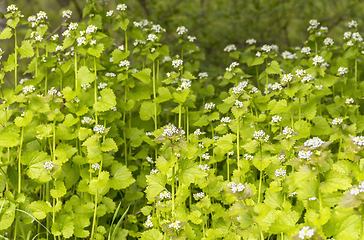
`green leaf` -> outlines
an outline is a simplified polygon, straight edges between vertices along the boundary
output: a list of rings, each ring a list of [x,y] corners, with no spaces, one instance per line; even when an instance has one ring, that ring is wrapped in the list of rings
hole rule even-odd
[[[292,105],[287,106],[287,100],[279,100],[277,103],[275,100],[271,100],[268,105],[268,109],[271,109],[271,112],[270,112],[273,116],[273,114],[277,114],[289,111]]]
[[[105,152],[112,151],[113,151],[117,152],[118,148],[114,140],[115,139],[110,138],[106,138],[104,142],[103,142],[101,146],[101,150]]]
[[[154,102],[159,103],[165,102],[171,99],[172,97],[172,96],[168,88],[164,87],[159,87],[158,90],[158,95],[156,99],[154,99]]]
[[[175,92],[172,94],[175,101],[175,102],[180,103],[184,103],[186,100],[190,92],[190,90],[191,89],[187,88],[181,91]]]
[[[202,115],[194,124],[194,126],[202,127],[203,126],[207,126],[209,123],[208,119],[208,115]]]
[[[173,162],[169,161],[167,161],[167,159],[161,155],[159,156],[158,157],[156,161],[156,165],[159,170],[164,174],[167,174],[170,168],[173,167]]]
[[[53,235],[55,236],[59,236],[63,235],[65,238],[69,238],[73,235],[74,231],[74,224],[72,218],[67,214],[62,214],[61,216],[57,218],[57,221],[52,224],[52,226],[51,230]]]
[[[93,106],[95,110],[95,111],[102,112],[110,110],[111,108],[116,106],[116,98],[114,92],[109,88],[104,88],[100,93],[101,97],[101,101],[96,102]]]
[[[254,66],[259,65],[263,63],[264,63],[264,58],[262,57],[254,57],[253,61],[251,62],[250,66]]]
[[[139,239],[144,240],[159,240],[163,239],[163,235],[159,230],[155,229],[150,229],[152,230],[148,230],[143,232],[141,238]]]
[[[109,172],[105,171],[102,171],[97,178],[95,178],[90,181],[89,188],[90,191],[88,192],[91,194],[96,194],[96,190],[102,189],[108,186],[109,178]]]
[[[67,190],[63,182],[64,181],[59,181],[57,180],[54,185],[55,189],[51,189],[50,192],[51,196],[54,198],[59,198],[63,196],[67,193]]]
[[[7,72],[14,70],[16,65],[15,62],[15,54],[13,53],[9,55],[7,60],[8,61],[4,62],[3,61],[4,71]]]
[[[111,188],[118,190],[126,188],[135,182],[135,179],[133,178],[131,173],[127,167],[119,163],[113,163],[111,167],[111,173],[114,175],[112,176],[109,182]]]
[[[183,184],[185,184],[194,183],[196,179],[202,178],[208,175],[206,173],[200,169],[194,161],[189,159],[181,159],[179,162],[179,181]]]
[[[166,180],[167,182],[166,175],[165,175],[159,172],[158,172],[155,174],[146,176],[147,182],[149,187],[148,188],[146,191],[148,200],[149,202],[153,202],[155,200],[154,198],[161,192],[164,190],[165,190]]]
[[[294,128],[299,135],[294,138],[297,139],[297,140],[302,138],[306,138],[310,136],[311,128],[311,124],[303,120],[299,120],[294,123]]]
[[[267,191],[265,195],[265,198],[264,203],[266,204],[273,209],[277,208],[281,208],[282,207],[283,197],[281,193],[282,192],[275,192]]]
[[[337,231],[337,234],[333,236],[336,239],[351,240],[355,240],[359,239],[360,229],[360,219],[357,215],[353,215],[346,218],[339,227]]]
[[[271,232],[274,234],[279,234],[282,232],[287,232],[293,230],[297,221],[299,220],[300,216],[300,215],[298,212],[289,210],[291,211],[278,212],[279,214],[279,216],[277,216],[275,221],[271,226],[269,230]]]
[[[15,211],[16,205],[13,203],[6,200],[4,199],[6,198],[2,198],[1,200],[0,198],[0,230],[5,230],[12,226],[13,223],[15,218]]]
[[[251,154],[256,152],[257,151],[259,146],[259,142],[255,140],[250,141],[252,142],[246,143],[246,144],[242,146],[247,152]]]
[[[125,59],[130,55],[130,51],[122,51],[118,49],[116,49],[112,52],[112,56],[115,63],[119,63],[120,61]]]
[[[154,105],[155,103],[144,101],[141,105],[139,113],[140,117],[141,120],[146,121],[150,120],[151,118],[155,116],[155,107]]]
[[[268,68],[266,70],[267,73],[270,74],[281,74],[280,67],[277,61],[272,61]]]
[[[101,55],[104,50],[104,45],[101,43],[96,45],[91,46],[87,49],[87,53],[97,58],[100,58]]]
[[[1,32],[0,37],[1,40],[6,39],[8,39],[12,37],[13,33],[12,34],[12,29],[9,27],[7,27]]]
[[[49,202],[39,201],[34,201],[30,203],[29,207],[33,212],[33,216],[38,219],[43,219],[45,218],[47,213],[52,211],[52,207]]]
[[[83,85],[88,83],[92,83],[95,79],[95,74],[89,71],[89,69],[85,66],[83,66],[78,70],[77,75],[78,79],[80,80],[80,84]]]
[[[0,146],[5,147],[14,147],[18,145],[19,143],[19,134],[9,132],[11,133],[4,133],[0,135]]]
[[[234,134],[227,134],[221,137],[217,140],[217,146],[222,149],[226,151],[230,151],[233,147],[233,143],[236,139],[236,135]]]
[[[317,102],[313,100],[312,100],[306,104],[302,106],[302,117],[305,117],[306,119],[311,120],[315,117],[316,113],[316,106]]]
[[[311,130],[316,136],[323,135],[330,135],[331,133],[331,128],[327,121],[324,117],[320,116],[316,116],[316,117],[312,119],[314,125]]]
[[[298,188],[297,193],[298,199],[301,200],[306,200],[313,197],[317,197],[318,181],[313,179],[314,180],[305,180],[297,183]]]
[[[34,53],[34,51],[32,46],[30,42],[28,41],[24,41],[23,40],[22,45],[18,50],[21,55],[21,59],[24,58],[28,58],[33,57]]]
[[[351,187],[351,178],[347,175],[340,174],[340,173],[333,170],[332,170],[325,174],[325,181],[320,184],[320,188],[322,192],[326,193],[330,193],[334,192],[338,190],[345,190]]]
[[[142,81],[143,83],[148,84],[151,82],[151,76],[150,78],[151,70],[152,69],[146,68],[138,72],[132,74],[132,76]]]

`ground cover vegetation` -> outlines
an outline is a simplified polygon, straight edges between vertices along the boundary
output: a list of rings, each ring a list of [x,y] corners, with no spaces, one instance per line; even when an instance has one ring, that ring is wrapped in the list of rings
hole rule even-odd
[[[83,9],[81,21],[73,21],[71,10],[62,11],[64,29],[53,30],[48,21],[48,14],[42,11],[26,17],[16,5],[9,5],[6,10],[7,27],[0,33],[0,39],[14,42],[14,49],[1,49],[1,78],[0,145],[2,149],[0,168],[0,238],[7,239],[141,239],[147,240],[176,239],[358,239],[364,238],[364,193],[364,149],[363,83],[360,79],[364,48],[357,21],[349,21],[340,46],[327,36],[328,29],[313,18],[307,24],[309,36],[303,46],[280,51],[277,45],[258,45],[254,38],[245,40],[248,47],[239,50],[233,43],[223,48],[226,69],[216,76],[197,69],[205,55],[196,44],[197,40],[184,25],[172,32],[179,41],[170,47],[162,42],[167,31],[160,25],[147,20],[135,21],[128,13],[128,6],[120,2],[114,9],[104,8],[89,0]],[[4,81],[10,77],[14,87],[4,87]],[[17,31],[27,29],[24,37],[20,40]]]

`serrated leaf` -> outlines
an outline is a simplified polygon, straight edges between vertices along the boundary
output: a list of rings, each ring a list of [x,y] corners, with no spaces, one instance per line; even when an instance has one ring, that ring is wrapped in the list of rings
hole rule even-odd
[[[324,117],[320,116],[316,116],[316,117],[312,119],[314,125],[311,130],[316,136],[323,135],[330,135],[331,133],[331,128],[327,121]]]
[[[158,95],[156,99],[154,99],[154,102],[159,103],[165,102],[171,99],[172,97],[172,96],[168,88],[164,87],[159,87],[158,90]]]
[[[252,142],[246,143],[246,144],[242,146],[247,152],[251,154],[256,152],[259,146],[259,142],[255,140],[250,141]]]
[[[155,229],[150,229],[152,230],[148,230],[144,232],[143,232],[140,239],[143,240],[159,240],[163,239],[163,235],[159,230]]]
[[[19,143],[19,134],[15,133],[4,133],[0,135],[0,146],[5,147],[14,147],[18,145]]]
[[[146,191],[148,200],[150,202],[152,202],[156,199],[154,199],[158,194],[164,190],[165,190],[166,180],[167,182],[166,175],[159,173],[161,172],[156,172],[158,173],[146,176],[147,182],[149,187],[148,188]]]
[[[138,72],[132,74],[132,76],[142,81],[143,83],[148,84],[151,82],[151,76],[150,78],[151,73],[151,69],[147,68],[144,69]]]
[[[183,184],[187,184],[194,183],[196,179],[202,178],[208,175],[207,174],[199,168],[195,162],[189,159],[181,159],[179,163],[179,181]]]
[[[101,146],[101,150],[105,152],[111,151],[115,151],[116,152],[118,148],[115,142],[112,138],[106,138],[104,142],[103,142]]]
[[[64,181],[61,181],[57,180],[54,185],[55,189],[51,189],[50,192],[51,196],[54,198],[59,198],[63,196],[67,193],[67,190],[63,182]]]
[[[95,103],[94,102],[93,108],[94,106],[95,111],[102,112],[110,110],[111,108],[116,106],[116,98],[114,93],[112,89],[108,88],[104,88],[100,93],[101,97],[101,100]]]
[[[277,61],[272,61],[268,68],[266,70],[267,73],[270,74],[281,74],[280,67]]]
[[[89,54],[92,56],[97,57],[95,58],[100,58],[101,55],[104,50],[104,45],[101,43],[99,44],[88,47],[87,52]]]
[[[333,170],[329,171],[331,172],[325,174],[325,181],[320,184],[320,188],[322,192],[326,193],[330,193],[334,192],[338,190],[345,190],[351,187],[351,178],[346,175],[340,174],[340,173]]]
[[[81,69],[80,67],[77,73],[77,76],[79,80],[81,85],[87,84],[88,83],[92,83],[95,79],[95,74],[91,72],[90,71],[86,66],[82,66]]]
[[[135,179],[133,178],[131,173],[129,169],[125,166],[119,163],[113,163],[111,167],[111,171],[113,175],[110,180],[109,183],[111,188],[118,190],[126,188],[135,182]]]
[[[49,202],[39,201],[32,201],[29,206],[30,210],[32,210],[33,214],[34,217],[38,219],[43,219],[45,218],[47,213],[52,211],[52,207]]]
[[[0,37],[1,40],[6,39],[7,39],[11,38],[13,34],[11,28],[9,27],[7,27],[1,32]]]
[[[146,121],[150,120],[151,118],[155,116],[155,107],[154,105],[155,103],[144,101],[141,105],[139,112],[140,118],[141,120]]]
[[[208,117],[207,115],[202,115],[194,124],[194,126],[202,127],[203,126],[207,126],[209,124]]]
[[[23,40],[22,45],[18,50],[21,55],[21,59],[24,58],[29,58],[33,56],[34,55],[34,51],[32,46],[30,42],[28,41],[24,41]]]

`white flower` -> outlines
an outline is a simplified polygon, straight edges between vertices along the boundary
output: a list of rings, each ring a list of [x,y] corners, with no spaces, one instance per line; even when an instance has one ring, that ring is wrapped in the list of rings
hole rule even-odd
[[[318,198],[314,197],[312,197],[307,200],[311,201],[316,200]]]
[[[349,105],[354,103],[354,99],[352,98],[348,99],[347,98],[345,103]]]
[[[256,54],[256,57],[260,57],[261,55],[262,54],[258,51]]]
[[[280,169],[276,169],[275,172],[275,176],[278,177],[284,177],[286,174],[286,170],[285,170],[281,168]]]
[[[188,32],[188,29],[186,27],[182,26],[181,26],[179,27],[178,27],[176,31],[178,35],[182,35]]]
[[[180,91],[182,91],[180,90],[186,89],[191,87],[191,82],[192,84],[191,80],[187,79],[181,78],[181,83],[180,87],[179,87],[175,90]]]
[[[157,169],[153,169],[150,171],[150,175],[152,175],[160,171]]]
[[[48,94],[51,95],[57,95],[58,90],[57,92],[56,88],[52,87],[52,88],[48,90]]]
[[[257,130],[259,131],[255,131],[253,136],[254,136],[255,139],[259,140],[263,140],[266,135],[266,133],[262,130]]]
[[[237,85],[239,86],[233,87],[232,92],[233,93],[238,95],[244,92],[245,91],[245,87],[247,87],[248,83],[248,81],[245,81],[241,82]]]
[[[96,171],[101,168],[100,167],[99,163],[95,163],[91,165],[91,168],[95,171]]]
[[[244,158],[247,160],[252,160],[254,157],[253,156],[248,154],[244,154]]]
[[[153,159],[151,157],[147,156],[146,159],[149,163],[154,163]]]
[[[152,217],[149,215],[148,214],[147,219],[145,223],[145,227],[146,226],[150,228],[153,227],[153,223],[151,221]]]
[[[105,127],[102,125],[96,125],[93,129],[95,132],[100,133],[104,133],[105,131]]]
[[[348,68],[344,67],[340,67],[338,70],[338,75],[343,75],[347,73],[348,73]]]
[[[13,13],[19,9],[15,6],[17,5],[12,4],[7,7],[7,12],[12,12]]]
[[[97,27],[93,25],[89,25],[86,30],[86,33],[90,35],[91,34],[97,31],[98,28]]]
[[[78,26],[78,23],[72,23],[74,22],[70,23],[68,29],[69,31],[76,30]]]
[[[62,36],[66,37],[70,37],[71,35],[71,34],[69,30],[65,30],[62,34]]]
[[[205,110],[210,110],[215,107],[215,104],[211,102],[210,103],[206,103],[205,106]]]
[[[359,146],[364,146],[364,136],[356,136],[358,137],[353,137],[354,144],[358,145]]]
[[[210,158],[209,153],[205,153],[203,154],[202,154],[201,158],[202,156],[202,159],[208,160]]]
[[[240,192],[242,192],[245,188],[245,186],[244,185],[240,183],[238,184],[234,182],[230,182],[228,185],[229,189],[230,187],[233,193]]]
[[[194,42],[197,38],[194,36],[189,36],[187,37],[190,42]]]
[[[301,49],[301,53],[307,54],[307,55],[311,53],[311,51],[310,47],[304,47]]]
[[[155,33],[165,32],[166,30],[159,25],[153,25],[151,29],[151,30],[157,32]]]
[[[350,39],[352,34],[351,32],[345,32],[344,35],[343,39],[345,40],[346,39]]]
[[[343,119],[341,118],[334,118],[332,122],[333,125],[340,125],[343,121]]]
[[[240,221],[241,219],[241,217],[239,215],[237,218],[237,221]]]
[[[230,123],[231,121],[230,117],[224,117],[221,119],[221,123]]]
[[[354,39],[354,41],[362,42],[363,40],[363,39],[360,34],[361,33],[356,32],[352,34],[352,39]]]
[[[84,84],[81,84],[81,87],[85,90],[86,90],[92,86],[88,83]]]
[[[347,42],[347,46],[353,46],[354,44],[351,40]]]
[[[120,60],[119,67],[126,67],[128,69],[130,65],[130,61],[126,60],[122,60],[121,62]]]
[[[85,123],[89,124],[92,120],[90,117],[83,117],[83,120],[81,121],[84,125]]]
[[[323,63],[324,61],[323,57],[316,55],[313,59],[313,65],[315,65],[315,66],[319,63]]]
[[[333,45],[334,43],[333,39],[328,37],[326,38],[325,38],[323,43],[325,44],[323,45],[330,46],[328,45]]]
[[[196,196],[197,199],[201,199],[205,196],[204,193],[205,192],[199,192],[201,193],[197,193]]]
[[[169,228],[173,228],[178,231],[181,227],[180,223],[181,222],[177,220],[169,224]]]
[[[107,17],[111,17],[113,14],[113,10],[109,10],[111,11],[107,11],[106,15]]]
[[[304,226],[299,232],[299,238],[304,239],[305,239],[306,236],[310,238],[314,235],[314,230],[309,228],[308,226]]]
[[[270,89],[274,91],[277,90],[282,90],[282,85],[278,83],[273,83],[275,84],[268,84],[268,89]]]
[[[23,78],[25,79],[21,79],[19,83],[19,84],[23,85],[28,79],[29,78]]]
[[[295,72],[297,77],[301,77],[305,75],[306,73],[306,71],[302,69],[297,69]]]
[[[293,129],[289,127],[285,127],[283,130],[283,134],[287,137],[285,138],[289,138],[293,136],[292,135],[294,131]]]
[[[321,138],[316,137],[312,137],[314,138],[308,140],[304,142],[304,146],[306,147],[317,148],[321,146],[321,145],[325,142],[320,139]]]
[[[291,193],[287,196],[292,197],[298,194],[297,193],[297,192],[292,192],[294,193]]]
[[[86,43],[86,38],[84,37],[80,37],[76,39],[77,43],[77,46],[85,45]]]
[[[228,152],[229,156],[235,155],[234,154],[234,150],[230,151],[232,152]]]
[[[101,82],[98,86],[98,89],[102,89],[107,88],[105,87],[109,84]]]
[[[41,12],[37,13],[37,19],[38,21],[42,20],[47,19],[47,16],[45,12],[43,11],[39,11]]]
[[[208,171],[210,169],[208,165],[206,164],[202,165],[197,166],[203,171]]]
[[[256,40],[252,38],[247,40],[246,39],[246,43],[250,45],[257,43],[256,42]]]
[[[159,197],[162,199],[160,200],[166,199],[170,199],[172,196],[170,192],[166,190],[164,191],[159,194]]]
[[[71,18],[72,12],[71,10],[64,10],[62,14],[62,17]]]
[[[231,45],[227,45],[224,49],[225,53],[226,52],[236,51],[237,49],[235,45],[233,44],[229,44]]]
[[[271,122],[275,123],[279,123],[282,119],[283,118],[278,115],[274,115],[276,116],[273,116]]]
[[[184,60],[178,59],[172,61],[172,66],[175,68],[177,68],[183,65],[183,61]]]
[[[96,40],[93,39],[90,41],[90,45],[95,45],[96,44]]]
[[[198,75],[199,79],[206,78],[208,77],[208,73],[206,72],[200,72]]]
[[[288,51],[283,51],[285,52],[281,52],[283,53],[281,54],[284,59],[297,59],[296,53],[292,53]]]
[[[244,106],[242,102],[238,100],[236,100],[234,105],[238,108],[243,108]]]
[[[309,150],[309,151],[300,150],[298,154],[299,158],[304,159],[310,160],[313,153]]]
[[[260,90],[256,87],[253,87],[251,91],[249,91],[249,93],[254,94],[254,93],[258,93],[259,91]]]
[[[266,52],[270,52],[272,49],[272,47],[268,45],[266,45],[266,44],[262,46],[261,50]]]
[[[30,86],[24,86],[23,91],[24,94],[31,93],[34,91],[35,91],[35,87],[32,85],[28,85]]]
[[[154,42],[159,39],[158,38],[155,34],[149,34],[147,38],[147,42],[148,41]]]
[[[43,167],[48,170],[52,170],[54,166],[54,165],[52,161],[48,161],[44,163]]]
[[[199,130],[201,129],[197,129],[193,132],[195,133],[193,134],[198,136],[202,134],[203,133]]]
[[[314,77],[309,74],[308,74],[302,78],[301,81],[302,82],[311,82],[309,81],[316,79]]]
[[[151,132],[146,132],[146,136],[152,136],[154,134]],[[147,160],[148,160],[148,159],[147,158]]]
[[[354,20],[350,20],[352,21],[348,22],[348,27],[350,28],[355,27],[355,29],[358,25],[356,21]]]
[[[111,107],[110,110],[115,111],[117,111],[117,108],[115,107]]]
[[[118,4],[116,8],[116,10],[121,11],[125,11],[127,8],[128,7],[124,4]]]
[[[55,35],[51,36],[51,40],[56,41],[59,37],[59,35],[57,34],[53,34]]]
[[[354,187],[350,190],[350,194],[355,195],[357,195],[362,192],[361,189],[360,190],[358,186],[356,186]]]

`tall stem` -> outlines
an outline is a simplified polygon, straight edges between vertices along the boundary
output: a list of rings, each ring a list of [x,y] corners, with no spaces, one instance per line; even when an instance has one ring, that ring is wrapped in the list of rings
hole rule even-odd
[[[15,79],[14,77],[15,81],[15,89],[17,86],[17,50],[18,46],[17,45],[17,32],[15,27],[14,31],[15,41]]]
[[[97,101],[97,76],[96,61],[96,57],[94,57],[94,79],[95,77],[94,84],[94,100],[96,104]],[[98,123],[98,118],[97,111],[95,111],[95,120],[97,126]]]
[[[173,216],[175,205],[175,185],[174,187],[175,183],[175,167],[173,167],[172,170],[172,218]]]
[[[45,94],[43,95],[47,96],[48,81],[48,68],[46,65],[45,69],[46,67],[45,76]],[[48,52],[47,45],[46,46],[46,55],[44,56],[48,57]],[[47,44],[47,42],[45,43]]]
[[[21,158],[23,141],[24,131],[24,127],[22,127],[21,130],[21,136],[19,152],[18,159],[18,193],[21,193]]]
[[[75,60],[74,64],[75,70],[74,69],[75,73],[75,89],[77,92],[78,88],[78,83],[77,74],[78,76],[77,71],[78,71],[77,62],[78,61],[77,58],[77,51],[75,48],[74,52]]]
[[[240,117],[238,117],[237,122],[237,157],[238,171],[240,171]]]
[[[93,240],[94,238],[95,226],[96,228],[95,224],[96,226],[95,222],[96,224],[96,212],[97,208],[98,196],[98,188],[96,191],[95,199],[94,210],[93,221],[91,233],[91,237],[90,240]]]
[[[181,121],[182,117],[181,119],[182,113],[182,105],[180,102],[179,107],[179,117],[178,124],[178,128],[181,128]]]

